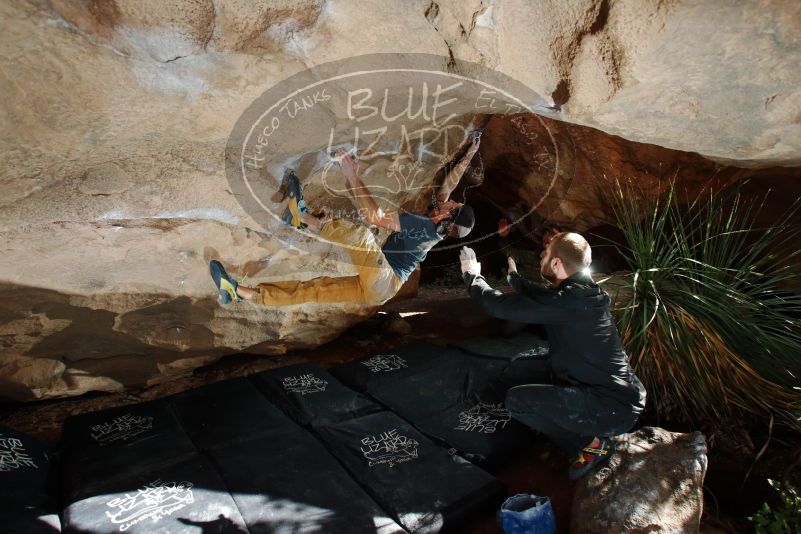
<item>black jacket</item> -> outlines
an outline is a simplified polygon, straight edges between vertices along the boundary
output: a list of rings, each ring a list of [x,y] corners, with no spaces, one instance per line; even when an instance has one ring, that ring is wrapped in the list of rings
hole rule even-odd
[[[508,280],[516,292],[505,294],[491,288],[483,277],[465,273],[464,278],[472,298],[480,303],[484,310],[492,316],[512,321],[545,325],[548,337],[552,371],[557,380],[568,384],[590,388],[595,392],[615,399],[641,412],[645,404],[645,389],[630,367],[612,316],[609,310],[610,298],[589,276],[579,273],[572,275],[555,288],[547,288],[527,281],[516,272],[509,275]]]

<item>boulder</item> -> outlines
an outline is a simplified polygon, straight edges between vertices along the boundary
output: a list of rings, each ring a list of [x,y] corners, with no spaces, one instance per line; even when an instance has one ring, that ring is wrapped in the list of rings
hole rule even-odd
[[[0,34],[0,251],[0,343],[7,365],[0,366],[0,397],[27,400],[161,382],[234,351],[270,354],[322,344],[376,312],[374,306],[315,304],[268,310],[248,304],[224,308],[216,304],[207,271],[208,260],[219,259],[236,275],[258,281],[352,275],[354,271],[340,252],[277,224],[257,224],[226,179],[225,147],[238,119],[258,97],[293,75],[330,62],[367,54],[406,52],[435,55],[443,71],[468,78],[480,67],[513,77],[531,91],[538,115],[523,116],[519,124],[550,128],[547,161],[510,136],[511,116],[490,125],[482,152],[491,202],[502,206],[510,198],[538,208],[546,218],[582,229],[609,218],[593,183],[599,176],[634,175],[650,193],[663,190],[662,179],[676,169],[696,183],[710,174],[735,179],[738,171],[722,171],[721,161],[749,167],[801,163],[801,122],[798,117],[801,5],[776,0],[727,2],[578,0],[534,4],[523,0],[416,0],[412,1],[302,0],[23,0],[0,3],[4,29]],[[264,178],[270,187],[277,186],[281,164],[315,164],[326,143],[298,133],[271,154],[277,166]],[[431,157],[394,170],[417,173],[430,183],[437,158]],[[391,191],[384,202],[409,206],[425,200],[420,192]],[[340,108],[319,120],[342,134],[351,125]],[[386,160],[370,167],[370,186],[380,186],[391,166]],[[695,152],[703,156],[610,141],[604,132],[642,143]],[[319,172],[309,177],[308,199],[313,203],[322,199]],[[468,126],[477,110],[463,107],[453,122]],[[333,209],[346,209],[350,204],[345,196],[330,202]],[[540,203],[543,191],[554,193]]]
[[[485,172],[481,188],[468,191],[468,201],[477,194],[494,205],[502,212],[514,207],[518,212],[534,211],[549,222],[561,224],[579,232],[597,225],[614,221],[613,206],[618,195],[618,186],[645,199],[657,198],[665,193],[674,180],[681,198],[694,198],[704,189],[716,190],[731,183],[755,176],[769,175],[782,177],[791,183],[801,177],[801,168],[774,168],[752,169],[721,164],[692,152],[674,150],[651,144],[637,143],[590,128],[527,113],[508,116],[494,116],[487,124],[480,154]]]
[[[579,481],[576,485],[571,520],[571,531],[585,533],[655,533],[659,532],[682,533],[695,533],[699,532],[703,503],[703,483],[707,467],[707,449],[704,436],[699,432],[686,434],[669,432],[658,427],[645,427],[635,432],[619,437],[617,452],[608,462]]]
[[[698,152],[715,160],[746,165],[799,165],[801,161],[801,87],[799,83],[801,55],[801,3],[781,0],[747,0],[698,2],[677,0],[656,3],[650,0],[575,0],[557,3],[514,0],[494,3],[476,19],[476,27],[490,27],[496,38],[479,49],[501,69],[552,100],[557,118],[593,127],[627,139],[680,150]]]

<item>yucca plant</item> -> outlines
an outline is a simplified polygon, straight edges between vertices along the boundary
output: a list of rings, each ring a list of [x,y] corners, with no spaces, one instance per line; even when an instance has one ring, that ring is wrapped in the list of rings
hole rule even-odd
[[[768,483],[779,495],[781,504],[777,507],[771,507],[767,502],[753,515],[748,518],[754,525],[756,534],[789,534],[801,532],[801,496],[796,488],[787,481],[783,484],[768,478]]]
[[[799,250],[791,245],[799,242],[800,229],[790,223],[799,203],[767,227],[756,224],[765,199],[746,200],[739,189],[733,193],[706,193],[687,203],[678,203],[674,185],[661,200],[646,202],[619,184],[614,214],[627,242],[617,246],[632,270],[615,305],[621,335],[633,366],[647,388],[658,415],[715,428],[749,419],[776,422],[801,431],[801,406],[797,379],[801,365],[801,296],[783,289],[792,278]]]

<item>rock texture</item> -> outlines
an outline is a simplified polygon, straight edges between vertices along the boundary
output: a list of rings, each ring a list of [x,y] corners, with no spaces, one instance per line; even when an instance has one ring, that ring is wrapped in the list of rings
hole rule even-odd
[[[523,0],[497,3],[492,13],[497,35],[498,67],[520,79],[542,94],[550,95],[562,118],[594,127],[629,139],[697,153],[716,159],[756,164],[767,163],[799,165],[801,95],[797,65],[801,57],[801,4],[780,0],[727,2],[723,1],[700,2],[632,0],[619,2],[586,0],[561,3],[541,2],[531,5]],[[528,58],[520,62],[521,53]]]
[[[601,468],[588,475],[576,485],[571,522],[571,532],[596,533],[641,533],[648,532],[695,533],[699,531],[703,502],[703,483],[707,467],[705,436],[698,432],[687,434],[672,433],[660,428],[646,427],[634,433],[621,436],[617,453]]]
[[[162,381],[236,350],[271,354],[327,341],[376,310],[356,305],[312,305],[266,310],[248,304],[224,309],[215,303],[207,272],[207,261],[218,257],[235,273],[260,280],[348,275],[353,272],[338,252],[278,225],[262,227],[238,203],[225,178],[224,148],[237,118],[257,97],[283,79],[315,65],[360,54],[387,52],[427,53],[442,56],[442,67],[458,73],[467,60],[515,77],[543,97],[539,107],[562,146],[557,175],[578,184],[591,183],[601,159],[610,167],[638,161],[653,173],[658,158],[697,167],[699,179],[718,167],[694,155],[671,156],[667,151],[616,148],[569,123],[588,125],[632,140],[690,151],[740,166],[796,165],[801,159],[800,6],[788,1],[728,2],[574,0],[570,2],[470,1],[230,0],[23,0],[0,3],[4,29],[0,37],[0,172],[0,279],[5,297],[0,302],[0,396],[23,401]],[[482,152],[499,182],[504,172],[514,173],[529,203],[540,197],[544,182],[537,161],[521,156],[513,164],[504,160],[510,117],[491,125]],[[561,181],[556,195],[538,206],[548,218],[587,226],[608,216],[592,195],[571,196],[587,189]],[[300,138],[297,157],[324,148]],[[500,185],[493,198],[500,204],[511,193]]]
[[[665,193],[674,180],[678,185],[677,192],[682,198],[693,199],[703,190],[715,190],[752,178],[756,186],[749,188],[756,195],[761,190],[792,189],[801,177],[801,167],[787,167],[743,168],[719,163],[694,153],[668,149],[657,145],[632,142],[591,128],[528,114],[495,117],[489,121],[480,153],[484,170],[484,181],[479,188],[467,190],[467,200],[486,200],[503,212],[519,204],[518,212],[533,209],[545,220],[579,231],[614,220],[613,205],[617,196],[618,185],[644,198],[656,198]],[[783,211],[779,206],[775,213]]]

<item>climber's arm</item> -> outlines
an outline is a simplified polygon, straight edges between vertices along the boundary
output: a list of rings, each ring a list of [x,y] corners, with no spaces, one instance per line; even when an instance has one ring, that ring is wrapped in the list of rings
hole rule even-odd
[[[478,150],[480,143],[480,138],[474,137],[471,145],[464,156],[447,174],[436,196],[437,201],[441,203],[447,202],[451,194],[456,188],[469,165],[471,160]]]
[[[358,175],[359,163],[355,155],[341,151],[337,153],[348,189],[355,201],[360,212],[368,224],[378,226],[394,232],[400,230],[399,214],[395,211],[384,212],[378,205],[369,190]]]

